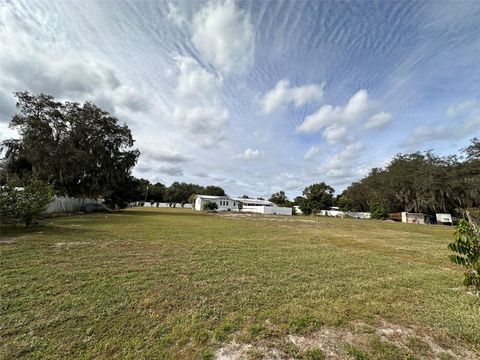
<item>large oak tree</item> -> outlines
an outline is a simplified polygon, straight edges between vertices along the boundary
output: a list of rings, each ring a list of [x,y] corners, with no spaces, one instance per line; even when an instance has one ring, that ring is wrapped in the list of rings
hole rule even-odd
[[[20,138],[6,140],[0,145],[6,156],[2,160],[2,167],[8,179],[21,185],[33,177],[50,183],[58,194],[73,196],[88,196],[95,197],[105,195],[128,177],[139,156],[139,150],[133,149],[134,141],[130,130],[126,124],[121,125],[116,118],[90,102],[82,103],[56,101],[52,96],[43,94],[33,95],[27,92],[17,92],[17,111],[10,123],[10,127],[18,131]]]

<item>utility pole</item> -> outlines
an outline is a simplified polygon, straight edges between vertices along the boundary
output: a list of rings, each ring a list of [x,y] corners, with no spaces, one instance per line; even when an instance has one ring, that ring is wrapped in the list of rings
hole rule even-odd
[[[147,185],[145,194],[145,198],[144,203],[148,202],[147,201],[147,197],[148,193],[149,185]]]

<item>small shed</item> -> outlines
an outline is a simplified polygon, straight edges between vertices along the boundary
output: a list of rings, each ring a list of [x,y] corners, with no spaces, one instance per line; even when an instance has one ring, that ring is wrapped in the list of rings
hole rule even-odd
[[[452,225],[453,223],[452,217],[451,214],[443,213],[437,213],[436,215],[436,219],[437,223],[445,224],[448,225]]]
[[[422,213],[416,213],[402,212],[402,222],[406,223],[417,224],[425,224],[425,215]]]

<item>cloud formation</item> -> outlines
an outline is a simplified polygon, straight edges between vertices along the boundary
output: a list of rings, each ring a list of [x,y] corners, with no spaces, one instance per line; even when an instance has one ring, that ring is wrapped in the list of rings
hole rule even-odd
[[[247,148],[246,150],[232,157],[233,159],[237,159],[250,160],[257,159],[261,157],[261,155],[260,151],[255,149]]]
[[[381,129],[388,125],[391,121],[392,119],[392,115],[388,113],[384,112],[381,112],[374,115],[368,119],[364,126],[365,129]]]
[[[178,81],[176,92],[178,94],[179,100],[175,106],[172,115],[176,125],[179,129],[188,134],[196,140],[200,146],[207,147],[216,145],[225,138],[224,128],[229,118],[229,112],[221,103],[219,96],[222,85],[222,80],[209,72],[191,57],[177,57],[177,64],[179,72]]]
[[[328,144],[332,145],[337,143],[344,139],[346,137],[347,133],[347,127],[343,126],[339,126],[334,124],[328,127],[324,130],[322,134]]]
[[[227,0],[223,2],[210,2],[197,13],[193,17],[193,27],[192,42],[201,54],[203,58],[225,73],[238,72],[244,72],[253,62],[255,33],[248,13],[237,7],[233,0]]]
[[[306,160],[309,160],[313,158],[319,154],[320,152],[320,148],[317,146],[311,146],[306,152],[304,156],[305,161]]]
[[[300,126],[296,127],[298,132],[307,133],[312,133],[317,132],[324,127],[333,124],[350,124],[360,120],[366,115],[374,110],[374,105],[368,98],[367,90],[360,90],[352,96],[344,107],[340,106],[324,105],[316,112],[306,117]]]
[[[284,79],[277,82],[276,86],[259,99],[262,113],[266,115],[283,109],[292,103],[296,108],[310,103],[318,102],[322,99],[324,92],[324,84],[312,84],[294,87],[290,87],[289,80]]]
[[[148,149],[142,149],[141,153],[143,157],[145,157],[151,160],[156,161],[171,163],[183,163],[191,161],[195,159],[193,155],[185,155],[176,150],[170,149],[166,149],[156,148],[155,151]]]
[[[478,85],[480,81],[480,38],[476,36],[480,25],[480,4],[472,0],[459,3],[351,2],[264,2],[221,0],[198,2],[151,2],[147,5],[133,1],[89,1],[88,6],[75,1],[47,2],[18,0],[6,2],[0,8],[0,140],[16,134],[7,125],[16,103],[10,91],[47,92],[62,100],[92,101],[128,124],[142,154],[133,174],[168,184],[174,181],[192,181],[206,185],[215,182],[230,193],[269,196],[272,191],[287,190],[290,196],[297,196],[307,184],[324,180],[340,190],[373,166],[383,165],[383,160],[400,151],[414,151],[435,148],[445,153],[454,153],[478,132]],[[358,10],[370,14],[368,18],[358,21]],[[276,121],[265,121],[265,116],[274,117]],[[257,156],[261,161],[243,159]]]
[[[102,105],[113,114],[118,108],[134,112],[142,112],[148,110],[151,105],[149,100],[139,90],[123,83],[119,78],[114,68],[105,63],[85,54],[79,54],[68,48],[60,41],[51,40],[47,38],[38,39],[30,24],[24,21],[19,21],[16,14],[7,7],[1,7],[0,12],[5,31],[0,31],[0,52],[2,60],[0,67],[0,81],[4,92],[22,91],[27,90],[33,93],[47,93],[62,99],[81,101],[89,100]],[[4,109],[11,109],[15,101],[12,95],[8,101],[3,95],[2,100],[5,104]],[[44,29],[36,29],[40,33]]]
[[[446,117],[443,121],[429,122],[424,122],[420,125],[414,128],[403,144],[410,147],[417,145],[445,140],[461,140],[466,138],[475,136],[480,130],[480,108],[476,101],[469,100],[450,106],[446,111]]]
[[[338,152],[331,157],[329,159],[325,164],[320,167],[320,170],[328,176],[332,178],[341,178],[348,179],[347,181],[360,175],[362,170],[358,163],[358,162],[366,148],[364,144],[360,141],[356,141],[348,144]]]

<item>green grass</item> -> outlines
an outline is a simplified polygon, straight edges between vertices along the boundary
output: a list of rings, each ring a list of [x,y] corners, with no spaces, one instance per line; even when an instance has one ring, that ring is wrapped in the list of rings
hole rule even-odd
[[[318,224],[306,221],[307,217],[259,217],[235,219],[180,209],[138,209],[116,214],[97,214],[48,219],[43,227],[31,228],[0,226],[0,307],[0,358],[116,358],[211,359],[217,349],[232,341],[249,344],[280,344],[288,334],[307,336],[327,326],[347,330],[357,321],[372,329],[384,322],[418,328],[445,348],[460,346],[475,352],[480,346],[480,301],[461,289],[462,270],[449,264],[446,246],[452,239],[452,228],[403,224],[363,220],[320,218]],[[433,356],[420,340],[411,340],[401,349],[364,330],[369,339],[360,345],[344,344],[353,358],[389,358],[394,353],[403,354],[401,358],[427,358]],[[298,350],[299,358],[323,358],[321,349]]]

